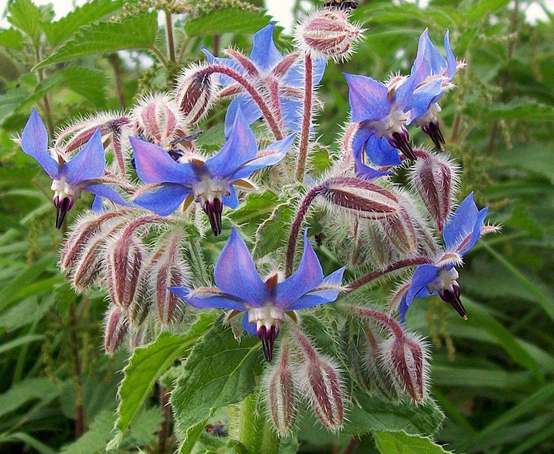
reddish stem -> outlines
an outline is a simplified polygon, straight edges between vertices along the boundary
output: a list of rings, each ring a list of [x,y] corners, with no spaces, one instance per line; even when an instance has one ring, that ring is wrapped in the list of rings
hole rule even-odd
[[[303,117],[301,135],[296,172],[296,177],[297,181],[302,181],[305,173],[305,167],[309,145],[309,138],[312,114],[313,92],[313,64],[310,54],[305,54],[305,69]]]
[[[250,95],[257,104],[271,129],[276,139],[280,141],[283,137],[282,133],[275,119],[263,97],[255,87],[244,77],[236,71],[230,68],[220,65],[210,65],[205,68],[204,73],[208,75],[215,73],[221,73],[233,79],[241,85]]]
[[[165,454],[168,450],[168,439],[170,427],[171,415],[171,410],[169,404],[169,392],[165,387],[161,387],[160,392],[159,405],[163,416],[160,430],[158,433],[158,450],[160,454]]]
[[[364,307],[352,306],[341,306],[345,309],[361,317],[371,319],[386,327],[391,330],[395,337],[400,338],[404,338],[404,332],[402,328],[393,318],[382,312],[368,308]]]

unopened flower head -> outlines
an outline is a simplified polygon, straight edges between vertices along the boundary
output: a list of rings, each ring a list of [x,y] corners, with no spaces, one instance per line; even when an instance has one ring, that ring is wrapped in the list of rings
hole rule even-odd
[[[120,347],[129,329],[129,324],[123,311],[119,308],[115,306],[111,306],[107,313],[105,322],[104,343],[104,348],[107,354],[112,355]]]
[[[82,192],[88,192],[98,197],[104,197],[117,204],[128,205],[121,195],[101,181],[104,171],[106,161],[99,129],[95,132],[78,154],[68,161],[58,154],[56,161],[48,152],[48,133],[38,113],[34,109],[23,131],[20,144],[24,152],[35,159],[52,179],[51,188],[54,192],[53,201],[57,211],[55,226],[60,229],[66,216],[71,209],[76,198],[80,198]]]
[[[177,82],[174,94],[176,102],[184,117],[183,120],[186,125],[195,124],[207,115],[214,98],[214,86],[211,74],[205,71],[205,67],[192,66],[182,72]]]
[[[325,9],[317,11],[304,19],[297,29],[295,34],[295,38],[299,47],[314,58],[332,58],[337,61],[346,59],[354,52],[354,45],[362,36],[363,30],[354,24],[350,23],[347,12],[338,10]]]
[[[280,283],[278,273],[272,274],[265,282],[261,279],[248,249],[234,228],[231,235],[220,255],[214,271],[214,277],[217,288],[204,288],[193,290],[183,287],[170,287],[171,291],[193,307],[202,308],[221,308],[243,313],[243,328],[248,332],[259,337],[262,342],[267,361],[271,361],[273,353],[273,345],[279,333],[280,326],[285,320],[285,315],[291,315],[294,311],[308,308],[334,301],[342,289],[342,278],[344,267],[325,277],[318,259],[308,239],[306,230],[304,237],[304,252],[297,271]]]

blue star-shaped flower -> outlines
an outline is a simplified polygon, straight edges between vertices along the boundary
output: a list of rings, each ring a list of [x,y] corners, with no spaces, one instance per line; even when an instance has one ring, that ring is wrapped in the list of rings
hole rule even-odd
[[[67,213],[72,207],[75,198],[79,198],[83,192],[88,192],[96,196],[93,207],[98,208],[101,196],[117,204],[129,206],[119,193],[100,181],[104,173],[106,161],[100,131],[96,131],[82,149],[71,160],[67,161],[59,154],[57,160],[53,159],[48,150],[48,134],[43,122],[34,108],[32,113],[22,133],[20,145],[23,151],[36,160],[53,181],[51,188],[54,192],[53,201],[57,210],[56,227],[60,229]]]
[[[192,306],[203,309],[216,308],[233,310],[233,314],[243,313],[243,327],[248,333],[258,336],[262,342],[266,359],[271,362],[274,342],[279,332],[279,327],[287,314],[294,319],[294,311],[308,308],[335,301],[341,289],[344,267],[324,278],[320,263],[308,239],[306,230],[304,237],[304,252],[296,272],[282,282],[278,282],[278,274],[274,273],[264,282],[258,273],[247,246],[234,228],[230,237],[220,255],[214,271],[214,277],[217,288],[206,288],[193,290],[183,287],[172,287],[168,289]]]
[[[488,206],[479,211],[473,199],[473,193],[470,193],[460,205],[445,226],[443,233],[443,238],[446,252],[438,264],[425,264],[417,267],[412,277],[409,288],[401,300],[399,310],[400,320],[404,324],[406,312],[415,298],[421,298],[437,294],[446,302],[452,305],[462,317],[467,318],[467,314],[461,302],[460,297],[461,288],[457,280],[459,276],[455,266],[476,243],[480,237],[485,218],[488,212]]]
[[[278,50],[273,41],[274,24],[269,24],[254,34],[252,51],[249,58],[237,52],[229,51],[235,58],[222,58],[213,56],[208,50],[203,49],[209,63],[218,64],[231,68],[246,77],[254,81],[256,86],[263,87],[269,87],[273,84],[277,84],[278,94],[277,99],[272,98],[271,93],[264,93],[271,103],[278,103],[278,106],[272,105],[273,110],[281,112],[281,119],[285,127],[293,131],[299,131],[302,123],[302,102],[304,95],[304,77],[302,65],[293,64],[299,55],[291,54],[284,57]],[[226,119],[226,131],[228,131],[234,120],[236,112],[240,109],[249,125],[263,116],[257,105],[248,94],[241,93],[230,103]],[[326,64],[326,59],[315,59],[313,67],[313,81],[314,85],[319,83],[323,76]],[[227,87],[237,84],[234,80],[224,75],[218,75],[217,80],[218,84]],[[237,90],[241,88],[237,85]]]
[[[223,205],[236,209],[238,202],[234,185],[246,185],[251,188],[243,179],[248,177],[255,171],[276,164],[284,157],[294,140],[294,134],[272,144],[265,150],[258,152],[256,138],[239,110],[232,126],[226,142],[219,152],[205,161],[194,159],[184,163],[176,162],[165,150],[154,144],[134,138],[130,138],[134,153],[136,170],[139,177],[146,185],[138,194],[134,200],[135,204],[163,216],[171,215],[186,199],[187,204],[193,201],[199,202],[208,216],[214,235],[221,234],[221,220]]]

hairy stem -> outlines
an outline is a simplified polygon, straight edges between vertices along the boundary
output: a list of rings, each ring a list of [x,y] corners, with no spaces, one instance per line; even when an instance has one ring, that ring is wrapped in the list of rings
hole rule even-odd
[[[108,60],[112,68],[114,73],[114,77],[115,89],[119,104],[121,109],[125,110],[126,106],[124,93],[123,82],[122,78],[123,66],[120,58],[118,54],[114,53],[109,55]]]
[[[417,257],[415,258],[407,259],[396,262],[392,264],[383,270],[377,270],[369,273],[363,276],[348,284],[346,292],[350,292],[355,290],[362,286],[375,280],[391,272],[407,267],[419,265],[432,263],[432,259],[425,257]]]
[[[160,454],[165,454],[168,450],[168,442],[167,444],[169,434],[171,417],[171,410],[169,404],[169,394],[168,390],[164,387],[160,387],[160,393],[159,402],[160,408],[162,415],[162,421],[160,429],[158,433],[158,450]]]
[[[220,65],[210,65],[204,70],[206,74],[219,73],[228,76],[237,82],[246,90],[256,103],[260,109],[272,132],[277,140],[282,140],[283,135],[269,107],[263,97],[253,84],[249,82],[246,78],[236,71],[230,68]]]
[[[173,20],[171,11],[165,10],[166,28],[167,49],[170,62],[175,63],[176,61],[176,57],[174,37]]]
[[[359,438],[355,436],[351,438],[349,442],[345,448],[343,452],[343,454],[353,454],[356,448],[359,443]]]
[[[287,277],[291,275],[294,262],[294,258],[297,240],[301,225],[304,218],[311,204],[324,188],[323,183],[314,187],[307,193],[302,201],[298,211],[291,227],[291,231],[289,237],[286,258],[286,273]]]
[[[162,53],[156,46],[152,46],[150,49],[161,63],[162,63],[163,66],[167,68],[168,66],[168,62],[167,60]]]
[[[306,53],[305,58],[304,91],[304,97],[303,114],[301,136],[299,148],[297,165],[296,170],[296,177],[297,181],[302,181],[304,176],[309,146],[310,131],[312,115],[313,91],[313,63],[310,55]]]

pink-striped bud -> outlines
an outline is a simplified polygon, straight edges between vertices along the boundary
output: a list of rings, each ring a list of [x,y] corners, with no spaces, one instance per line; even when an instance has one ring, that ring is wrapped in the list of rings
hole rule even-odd
[[[337,366],[333,364],[331,359],[320,354],[311,343],[308,338],[297,329],[295,329],[294,336],[302,356],[302,363],[294,376],[302,395],[306,396],[312,409],[322,424],[331,431],[337,431],[341,429],[344,421],[344,405],[342,384]]]
[[[185,130],[185,125],[184,118],[175,101],[166,94],[155,94],[144,97],[133,111],[133,118],[137,125],[138,132],[143,133],[147,140],[154,142],[162,147],[168,146],[178,133]]]
[[[375,265],[376,269],[384,270],[386,268],[391,264],[394,258],[394,253],[388,242],[385,238],[384,235],[377,225],[369,225],[367,229],[368,249],[372,261]]]
[[[151,287],[154,291],[154,295],[156,303],[158,318],[161,323],[165,325],[179,321],[182,317],[185,311],[185,307],[180,299],[173,293],[167,290],[168,287],[179,286],[185,286],[188,280],[189,271],[187,266],[182,259],[179,251],[181,236],[177,231],[171,237],[168,244],[161,247],[155,255],[152,261],[152,267],[150,273]]]
[[[146,252],[142,243],[137,237],[124,231],[123,233],[114,237],[107,246],[106,261],[106,265],[108,286],[112,302],[116,305],[123,308],[128,308],[134,301],[140,279]]]
[[[387,218],[396,214],[399,209],[398,198],[389,191],[377,185],[370,182],[352,177],[333,177],[321,184],[321,190],[319,191],[320,199],[323,199],[328,207],[343,213],[349,213],[360,217],[374,220]]]
[[[281,348],[277,362],[268,372],[265,379],[266,391],[266,403],[269,415],[277,432],[280,436],[285,436],[291,431],[295,423],[297,415],[297,392],[293,380],[290,361],[291,360],[288,342],[284,341]]]
[[[175,90],[175,99],[184,117],[185,125],[193,124],[201,120],[208,112],[214,97],[214,88],[211,73],[207,72],[205,68],[193,66],[183,72],[179,78]]]
[[[380,222],[381,229],[386,239],[397,252],[401,256],[408,256],[413,254],[417,251],[418,241],[417,231],[414,220],[419,216],[416,208],[406,194],[398,194],[399,208],[397,212],[394,216],[390,216]]]
[[[366,369],[369,389],[372,391],[377,391],[384,395],[394,399],[398,398],[397,392],[388,375],[383,369],[382,364],[382,358],[383,352],[382,347],[383,339],[380,333],[376,330],[369,326],[364,325],[364,332],[366,341],[366,345],[364,359],[364,364]]]
[[[307,17],[298,28],[295,34],[296,41],[298,42],[299,46],[315,58],[332,58],[336,60],[342,60],[348,58],[354,50],[354,43],[362,37],[363,30],[359,27],[353,24],[348,21],[348,16],[344,11],[325,9],[316,11],[313,15]]]
[[[423,401],[428,393],[428,356],[426,343],[412,333],[404,331],[403,336],[394,336],[382,343],[382,364],[384,369],[388,371],[389,377],[399,393],[407,396],[417,404]]]
[[[151,311],[153,303],[153,292],[150,286],[148,273],[148,269],[142,270],[142,275],[139,281],[138,287],[133,300],[126,310],[126,314],[129,321],[134,328],[140,327],[144,323]]]
[[[128,322],[124,314],[121,309],[115,306],[111,306],[106,315],[104,338],[104,348],[107,354],[111,355],[119,348],[129,328]]]
[[[417,160],[411,175],[411,182],[414,188],[417,192],[425,205],[430,215],[437,225],[439,231],[441,232],[451,212],[453,204],[453,199],[459,182],[458,171],[458,167],[442,154],[427,153],[423,157]]]
[[[89,213],[78,220],[68,238],[60,254],[60,267],[62,272],[66,272],[75,266],[82,253],[89,241],[101,228],[104,223],[112,219],[128,214],[129,210],[121,210],[119,211],[112,211],[99,215],[95,213]]]

